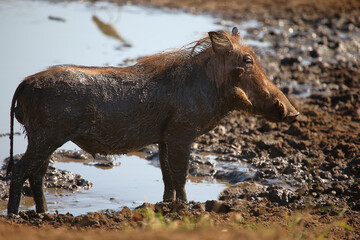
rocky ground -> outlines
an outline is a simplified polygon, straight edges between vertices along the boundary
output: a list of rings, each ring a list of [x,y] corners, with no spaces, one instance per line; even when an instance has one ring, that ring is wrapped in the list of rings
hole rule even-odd
[[[269,47],[255,49],[265,73],[289,97],[301,114],[297,122],[290,125],[283,123],[272,123],[256,116],[248,116],[242,113],[232,113],[214,130],[198,138],[194,144],[190,175],[211,177],[230,182],[234,186],[222,192],[218,201],[208,201],[204,203],[168,203],[146,204],[137,210],[124,209],[120,212],[93,213],[76,217],[70,215],[38,215],[30,211],[8,219],[4,216],[0,217],[0,224],[13,223],[71,229],[85,228],[102,229],[110,231],[151,226],[151,220],[169,227],[170,220],[184,226],[184,217],[193,221],[195,226],[206,224],[224,229],[234,229],[234,224],[241,229],[254,228],[276,226],[285,231],[284,235],[270,235],[269,239],[284,239],[297,237],[292,233],[302,233],[301,238],[315,238],[323,235],[335,239],[356,239],[360,237],[360,43],[360,3],[356,1],[273,1],[258,0],[246,1],[205,1],[135,0],[134,3],[164,7],[179,8],[198,13],[205,11],[220,15],[226,19],[222,24],[226,26],[250,19],[257,19],[260,25],[249,29],[246,38],[271,43]],[[65,177],[68,188],[89,187],[91,183],[75,175],[70,179]],[[149,161],[157,161],[156,147],[143,149],[148,155]],[[61,178],[53,168],[47,180],[49,187],[61,187],[51,183],[51,178]],[[201,157],[200,152],[216,153],[219,157],[214,161]],[[246,167],[246,171],[233,168],[233,163]],[[254,234],[234,231],[232,236]],[[2,200],[7,197],[2,190]],[[111,164],[110,160],[100,164]],[[203,234],[198,232],[194,236]]]

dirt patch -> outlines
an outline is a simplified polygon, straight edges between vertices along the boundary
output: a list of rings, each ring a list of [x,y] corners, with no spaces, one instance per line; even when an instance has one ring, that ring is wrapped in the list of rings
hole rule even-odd
[[[55,238],[59,237],[89,239],[101,235],[109,238],[117,234],[117,238],[141,238],[149,232],[126,232],[130,229],[149,229],[153,238],[161,239],[166,237],[195,239],[204,238],[244,239],[252,237],[274,239],[315,238],[324,236],[335,239],[356,239],[360,237],[360,88],[359,47],[360,1],[265,1],[261,0],[243,1],[178,1],[156,0],[150,1],[136,0],[132,3],[164,7],[185,9],[192,12],[207,12],[219,14],[225,18],[237,21],[254,18],[259,21],[261,27],[248,30],[252,39],[271,42],[270,48],[258,50],[259,60],[267,75],[287,94],[301,114],[297,122],[291,125],[267,122],[261,118],[237,113],[231,114],[214,130],[198,138],[193,147],[194,152],[206,151],[223,155],[221,160],[250,164],[256,172],[244,182],[226,190],[221,195],[221,200],[202,203],[169,203],[147,204],[136,210],[125,208],[120,212],[91,213],[75,217],[71,215],[51,214],[38,215],[30,211],[11,218],[0,217],[0,232],[8,238],[25,236]],[[239,177],[235,170],[223,173],[213,172],[212,176],[224,179]],[[269,227],[273,230],[267,233],[264,229]],[[190,229],[190,231],[177,231],[180,229]]]
[[[293,0],[289,1],[283,0],[270,1],[264,0],[245,0],[241,1],[231,0],[226,1],[206,0],[198,0],[194,1],[190,0],[179,1],[165,0],[134,0],[130,1],[116,0],[111,1],[124,4],[127,3],[132,3],[160,7],[164,7],[178,9],[184,9],[195,13],[202,12],[208,12],[221,15],[227,18],[232,18],[237,19],[247,17],[256,18],[260,20],[263,20],[269,17],[280,18],[290,18],[295,15],[305,15],[312,18],[316,18],[325,16],[330,17],[338,17],[344,14],[358,16],[360,8],[360,3],[355,0],[346,0],[342,1],[332,0],[321,0],[317,1],[305,0]]]

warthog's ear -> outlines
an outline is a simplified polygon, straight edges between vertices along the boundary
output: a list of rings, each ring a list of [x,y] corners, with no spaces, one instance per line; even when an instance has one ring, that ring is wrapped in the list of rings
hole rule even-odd
[[[240,40],[240,36],[239,31],[237,27],[233,27],[232,32],[232,36],[234,36],[238,42]]]
[[[212,47],[215,53],[224,55],[229,53],[233,48],[232,44],[230,40],[224,31],[214,32],[213,31],[208,33],[212,44]]]
[[[237,27],[233,27],[232,31],[232,35],[235,37],[239,38],[239,31]]]

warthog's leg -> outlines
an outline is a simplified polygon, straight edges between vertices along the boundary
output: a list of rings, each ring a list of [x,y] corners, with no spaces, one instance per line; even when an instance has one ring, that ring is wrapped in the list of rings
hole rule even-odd
[[[35,137],[28,133],[28,139],[29,143],[25,153],[18,163],[13,167],[12,172],[9,194],[8,209],[8,214],[13,213],[17,215],[21,197],[21,192],[24,181],[29,178],[30,185],[34,200],[36,204],[36,211],[39,213],[47,211],[46,203],[43,191],[43,179],[46,172],[51,154],[66,141],[56,141],[59,139],[48,137],[42,135]]]
[[[9,193],[8,210],[8,214],[17,214],[20,202],[21,197],[21,193],[24,181],[26,180],[25,172],[25,168],[23,165],[27,163],[23,160],[26,160],[26,153],[25,153],[19,162],[12,167],[11,180],[10,188]]]
[[[33,152],[28,149],[19,162],[19,163],[14,166],[12,173],[9,195],[8,210],[8,214],[13,213],[17,215],[21,197],[21,192],[24,181],[29,178],[30,185],[34,200],[36,204],[36,211],[39,213],[47,211],[46,201],[43,192],[43,179],[48,166],[49,158],[53,151],[46,151],[45,153],[37,154]]]
[[[187,195],[186,197],[185,187],[186,179],[188,174],[189,166],[190,148],[191,144],[177,143],[167,143],[168,151],[168,160],[171,171],[173,182],[174,187],[176,192],[176,199],[184,201],[187,201]]]
[[[159,159],[163,178],[164,186],[164,190],[163,201],[172,201],[174,200],[174,196],[175,190],[173,184],[170,167],[169,166],[168,160],[167,145],[164,143],[160,143],[159,146]]]
[[[29,181],[31,189],[36,206],[36,212],[38,213],[42,213],[47,211],[47,205],[43,190],[43,188],[44,176],[47,170],[49,162],[49,157],[44,161],[40,161],[44,163],[43,164],[40,168],[38,172],[33,173],[29,178]]]

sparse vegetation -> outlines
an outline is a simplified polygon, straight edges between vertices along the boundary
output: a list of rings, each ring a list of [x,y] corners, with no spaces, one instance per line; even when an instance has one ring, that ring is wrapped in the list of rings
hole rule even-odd
[[[235,237],[239,239],[247,239],[251,238],[262,239],[295,239],[299,240],[308,239],[319,240],[333,238],[332,232],[342,232],[342,236],[353,236],[355,228],[350,226],[346,215],[347,209],[338,210],[334,208],[322,209],[308,209],[300,211],[287,211],[267,213],[265,216],[256,218],[243,212],[232,212],[225,214],[203,211],[199,212],[193,211],[180,214],[182,210],[176,206],[185,206],[182,204],[174,205],[168,204],[160,204],[154,205],[149,204],[133,211],[127,210],[123,211],[123,218],[117,213],[100,214],[96,213],[74,217],[70,215],[59,215],[57,220],[53,219],[48,223],[49,215],[38,215],[31,211],[21,214],[22,225],[7,225],[10,223],[21,222],[18,218],[8,220],[4,217],[0,217],[0,234],[8,236],[10,240],[15,236],[27,235],[35,239],[42,237],[49,231],[54,232],[46,239],[56,239],[57,233],[62,232],[65,239],[93,239],[100,234],[104,234],[105,238],[130,239],[136,239],[147,234],[154,239],[165,239],[165,235],[187,238],[191,235],[190,239],[218,239],[231,239]],[[262,221],[262,217],[267,218],[278,214],[276,221]],[[39,229],[28,228],[28,223],[34,224],[36,221]],[[170,209],[170,212],[162,213],[160,206]],[[90,231],[93,235],[80,235],[85,230]],[[55,221],[61,223],[54,228],[50,226]],[[115,215],[123,221],[115,220]]]

